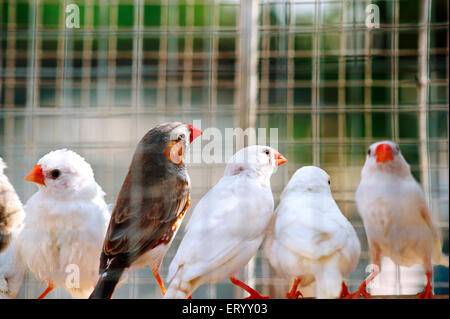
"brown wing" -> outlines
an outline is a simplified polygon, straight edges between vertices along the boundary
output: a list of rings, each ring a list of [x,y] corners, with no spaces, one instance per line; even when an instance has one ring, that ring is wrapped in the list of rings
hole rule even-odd
[[[187,181],[183,180],[176,176],[166,178],[146,187],[142,187],[138,189],[133,189],[130,175],[127,175],[121,190],[115,207],[113,211],[104,243],[103,252],[108,259],[119,254],[123,255],[127,261],[128,266],[144,253],[162,242],[169,242],[173,235],[173,231],[172,227],[175,223],[179,215],[185,212],[189,204],[190,190]]]

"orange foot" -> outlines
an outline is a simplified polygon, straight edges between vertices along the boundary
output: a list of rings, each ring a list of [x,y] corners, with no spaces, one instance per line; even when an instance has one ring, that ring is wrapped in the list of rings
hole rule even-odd
[[[286,298],[289,299],[299,299],[299,297],[300,295],[302,299],[304,297],[300,291],[297,291],[298,286],[301,280],[300,278],[296,278],[294,281],[294,282],[290,291],[286,294]]]
[[[346,285],[344,281],[342,281],[342,285],[341,292],[339,298],[340,299],[345,299],[348,295],[349,297],[350,293],[347,286]]]
[[[251,295],[243,299],[270,299],[270,297],[268,296],[264,296],[260,294],[256,291],[252,292],[249,292],[250,294]]]
[[[263,296],[260,294],[255,290],[249,286],[237,279],[233,277],[231,277],[229,278],[232,283],[238,286],[246,291],[250,294],[250,296],[243,299],[269,299],[271,298],[267,296]]]
[[[159,274],[159,271],[155,269],[152,268],[152,272],[154,276],[157,281],[157,282],[160,287],[162,294],[165,295],[166,293],[166,289],[162,280]]]
[[[293,293],[291,291],[287,293],[286,294],[286,298],[289,299],[298,299],[303,298],[303,296],[301,292],[299,291],[297,291]]]
[[[364,281],[358,289],[353,293],[349,293],[342,299],[352,299],[369,298],[370,296],[371,295],[367,292],[366,287],[366,282]]]
[[[430,284],[427,284],[425,287],[423,292],[419,293],[416,295],[416,299],[433,299],[434,297],[433,290]]]
[[[50,292],[54,289],[54,287],[52,283],[47,283],[47,287],[43,293],[38,297],[36,298],[38,299],[42,299]]]

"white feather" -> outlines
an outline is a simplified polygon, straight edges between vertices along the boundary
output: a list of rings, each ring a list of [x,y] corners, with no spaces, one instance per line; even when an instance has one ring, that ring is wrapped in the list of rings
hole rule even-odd
[[[360,243],[352,226],[339,209],[332,196],[328,183],[329,177],[327,173],[319,168],[311,166],[299,168],[293,176],[281,195],[280,202],[276,210],[272,230],[267,237],[265,248],[265,253],[271,264],[278,274],[290,281],[298,277],[301,277],[300,286],[306,286],[316,280],[316,298],[335,298],[339,296],[342,279],[357,267],[360,251]]]
[[[361,181],[355,194],[355,198],[359,212],[363,220],[370,247],[379,246],[382,255],[390,257],[396,264],[407,266],[415,264],[422,264],[428,260],[435,264],[443,264],[448,266],[448,258],[444,258],[441,252],[441,241],[435,225],[432,220],[428,210],[424,193],[420,186],[412,176],[409,166],[395,143],[387,141],[383,141],[370,146],[371,154],[367,155],[366,161],[361,174]],[[389,144],[394,150],[394,160],[383,163],[377,163],[374,155],[376,147],[381,143]]]
[[[253,146],[242,150],[235,154],[231,161],[226,167],[224,175],[214,187],[203,197],[195,208],[187,226],[187,231],[170,265],[168,278],[171,283],[164,298],[185,298],[193,293],[197,287],[208,282],[216,282],[232,275],[244,267],[256,253],[258,248],[261,244],[273,214],[273,198],[270,186],[270,178],[275,167],[272,149],[270,158],[263,151],[269,147]]]
[[[15,298],[19,292],[22,285],[25,269],[25,267],[19,253],[19,247],[17,243],[17,234],[20,230],[15,230],[12,237],[11,241],[6,250],[0,253],[0,299],[6,299]]]
[[[25,216],[22,204],[18,196],[5,173],[6,164],[0,156],[0,205],[3,217],[8,216],[9,221],[6,224],[6,229],[11,235],[11,240],[5,250],[0,253],[0,299],[4,299],[15,298],[19,292],[23,281],[24,271],[24,266],[20,257],[19,248],[17,241],[17,236],[22,228],[22,223]]]
[[[104,238],[109,221],[110,213],[104,199],[104,193],[99,185],[95,181],[91,167],[84,159],[72,151],[60,150],[49,153],[38,162],[42,165],[44,172],[57,168],[62,172],[60,178],[53,181],[46,179],[46,186],[39,185],[39,191],[32,195],[25,205],[26,216],[24,222],[24,227],[20,235],[20,240],[22,256],[27,266],[40,282],[51,282],[56,287],[64,287],[75,298],[87,298],[91,292],[98,278],[99,260]],[[79,268],[79,284],[77,288],[73,281],[67,281],[71,264]]]

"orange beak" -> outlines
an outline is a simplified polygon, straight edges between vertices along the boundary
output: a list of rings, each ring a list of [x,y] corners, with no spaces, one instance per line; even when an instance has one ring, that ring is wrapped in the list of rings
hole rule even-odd
[[[191,129],[190,142],[191,143],[198,137],[204,133],[200,130],[189,124],[186,125]]]
[[[282,164],[287,162],[287,159],[282,155],[278,152],[276,151],[274,154],[274,155],[276,162],[276,166],[282,165]]]
[[[390,145],[386,144],[381,144],[377,146],[375,150],[376,156],[376,163],[383,162],[383,163],[389,161],[394,160],[393,151],[392,147]]]
[[[43,174],[41,165],[35,165],[29,173],[24,179],[24,181],[28,181],[43,185],[45,186],[45,179]]]

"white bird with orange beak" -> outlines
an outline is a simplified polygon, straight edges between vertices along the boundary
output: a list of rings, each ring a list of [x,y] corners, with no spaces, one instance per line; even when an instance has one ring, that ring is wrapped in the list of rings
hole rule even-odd
[[[22,257],[26,265],[40,282],[46,282],[48,287],[38,298],[44,298],[54,287],[64,287],[75,298],[87,298],[93,289],[98,278],[99,260],[103,241],[110,217],[107,205],[104,200],[105,194],[95,180],[92,168],[83,158],[74,152],[66,149],[53,151],[42,157],[25,178],[25,181],[30,181],[36,183],[39,190],[29,198],[24,208],[26,214],[23,228],[19,236]]]
[[[442,254],[440,237],[430,215],[423,190],[411,174],[410,167],[403,157],[397,144],[390,141],[382,141],[371,145],[368,150],[365,164],[361,173],[361,180],[355,195],[357,206],[364,223],[370,251],[371,263],[377,266],[370,276],[363,282],[356,292],[350,295],[351,298],[368,297],[366,286],[380,271],[382,255],[391,258],[394,263],[404,266],[410,266],[423,263],[427,280],[424,291],[418,294],[416,298],[433,298],[432,279],[433,264],[448,266],[448,257]]]
[[[214,187],[199,201],[187,225],[187,231],[169,268],[168,278],[171,283],[164,298],[188,298],[199,286],[208,282],[216,282],[228,277],[232,283],[242,288],[251,294],[249,298],[266,298],[250,287],[236,278],[235,274],[248,263],[256,253],[263,240],[273,214],[273,197],[270,185],[270,179],[276,168],[287,161],[282,155],[272,148],[265,146],[256,145],[242,149],[235,154],[225,168],[224,175]]]

